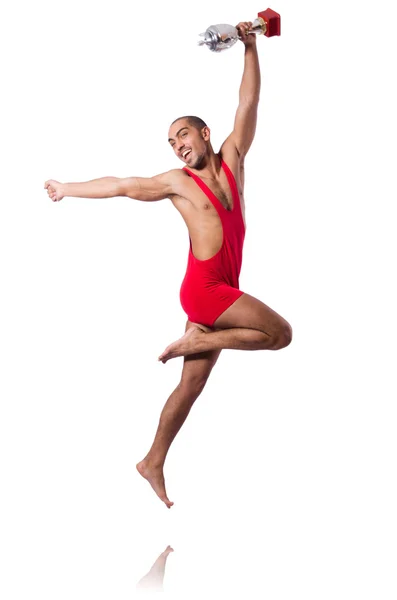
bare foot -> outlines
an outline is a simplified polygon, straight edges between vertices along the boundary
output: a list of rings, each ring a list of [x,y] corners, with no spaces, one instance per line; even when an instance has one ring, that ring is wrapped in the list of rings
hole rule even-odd
[[[163,471],[162,467],[152,467],[148,461],[144,459],[136,465],[137,470],[144,478],[148,480],[154,490],[161,500],[165,503],[169,509],[174,503],[169,500],[166,494],[164,478]]]
[[[202,325],[194,324],[194,326],[190,327],[186,333],[179,339],[168,346],[163,353],[159,356],[158,360],[164,363],[164,364],[170,359],[191,354],[198,352],[197,343],[204,333],[211,331],[211,329]]]

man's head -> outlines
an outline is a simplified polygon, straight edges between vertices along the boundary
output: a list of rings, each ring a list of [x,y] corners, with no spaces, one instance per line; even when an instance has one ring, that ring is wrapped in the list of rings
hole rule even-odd
[[[198,117],[192,116],[186,116],[176,119],[171,125],[169,131],[169,142],[175,153],[185,164],[192,168],[198,168],[206,155],[213,152],[210,140],[210,130],[204,121]]]

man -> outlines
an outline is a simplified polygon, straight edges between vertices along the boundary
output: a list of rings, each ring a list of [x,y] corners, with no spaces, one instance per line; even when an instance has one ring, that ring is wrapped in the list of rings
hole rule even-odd
[[[243,188],[244,184],[244,160],[254,138],[260,90],[260,71],[256,45],[256,34],[247,34],[252,22],[242,22],[236,27],[245,46],[245,62],[234,129],[222,145],[218,154],[214,153],[210,140],[210,128],[198,117],[180,117],[170,125],[168,140],[175,153],[187,165],[182,169],[174,169],[151,178],[132,177],[123,179],[107,177],[83,183],[62,184],[53,180],[46,181],[45,187],[52,201],[59,201],[65,196],[73,196],[98,198],[124,196],[143,201],[157,201],[168,197],[182,216],[189,230],[190,246],[187,271],[180,292],[181,303],[188,317],[184,336],[166,348],[159,358],[164,364],[171,358],[183,356],[184,361],[181,381],[164,406],[154,441],[148,454],[137,466],[139,473],[147,479],[161,500],[170,508],[173,504],[167,497],[164,480],[163,469],[169,447],[185,420],[193,404],[202,391],[222,349],[258,350],[263,349],[276,350],[286,347],[292,339],[292,331],[288,322],[262,302],[240,290],[238,279],[240,272],[245,231]]]

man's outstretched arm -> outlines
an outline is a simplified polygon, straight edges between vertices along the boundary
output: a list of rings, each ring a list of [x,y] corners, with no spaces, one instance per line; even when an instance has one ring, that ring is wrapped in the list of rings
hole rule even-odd
[[[50,198],[54,201],[59,201],[63,198],[68,196],[72,197],[93,198],[108,198],[120,196],[124,196],[143,201],[155,201],[167,198],[174,193],[178,193],[178,185],[181,176],[180,169],[176,169],[150,178],[131,177],[125,178],[109,177],[105,177],[85,182],[77,183],[62,183],[55,180],[48,180],[44,186]]]
[[[236,114],[234,128],[231,137],[240,155],[243,156],[247,153],[253,141],[256,129],[257,119],[257,112],[260,96],[261,79],[259,62],[256,44],[256,34],[246,34],[246,31],[250,29],[253,24],[250,22],[241,23],[237,26],[241,39],[245,46],[244,70],[239,92],[239,105]]]

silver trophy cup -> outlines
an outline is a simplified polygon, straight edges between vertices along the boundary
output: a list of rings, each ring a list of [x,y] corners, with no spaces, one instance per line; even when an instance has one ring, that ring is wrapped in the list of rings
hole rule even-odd
[[[197,41],[199,46],[206,45],[212,52],[220,52],[233,46],[240,38],[237,28],[231,25],[225,24],[219,24],[217,25],[211,25],[205,32],[198,34],[205,39]],[[259,15],[252,24],[252,28],[247,32],[250,34],[263,34],[269,37],[276,35],[280,35],[280,15],[269,8],[257,14]]]

